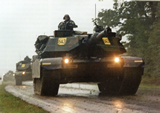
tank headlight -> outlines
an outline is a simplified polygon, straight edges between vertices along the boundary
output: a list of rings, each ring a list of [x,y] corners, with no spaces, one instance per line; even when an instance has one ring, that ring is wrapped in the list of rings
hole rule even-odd
[[[65,58],[64,61],[65,64],[68,64],[69,63],[69,59],[67,58]]]
[[[23,71],[22,74],[25,75],[25,73],[27,72]]]
[[[114,60],[117,64],[120,60],[117,56]]]

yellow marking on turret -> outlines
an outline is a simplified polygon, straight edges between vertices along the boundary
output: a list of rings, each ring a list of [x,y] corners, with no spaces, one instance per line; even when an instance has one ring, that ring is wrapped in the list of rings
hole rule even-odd
[[[103,37],[102,39],[105,45],[111,45],[111,44],[108,38],[107,37]]]
[[[22,68],[25,67],[25,64],[22,64],[21,66]]]
[[[59,38],[58,41],[58,45],[65,45],[67,41],[67,38]]]

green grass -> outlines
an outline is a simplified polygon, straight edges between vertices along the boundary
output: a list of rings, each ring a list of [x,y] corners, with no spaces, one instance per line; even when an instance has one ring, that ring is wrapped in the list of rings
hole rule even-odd
[[[0,85],[0,113],[48,113],[47,111],[43,110],[43,109],[33,105],[27,103],[16,97],[15,97],[7,92],[6,92],[4,88],[6,86],[4,85]]]
[[[160,86],[160,76],[159,78],[157,77],[158,78],[144,76],[143,75],[141,83],[144,84],[148,84],[158,86]]]
[[[156,89],[160,88],[160,86],[159,85],[149,84],[142,84],[144,83],[140,84],[139,88],[140,87],[141,88],[152,89],[155,88],[153,89],[157,88]]]

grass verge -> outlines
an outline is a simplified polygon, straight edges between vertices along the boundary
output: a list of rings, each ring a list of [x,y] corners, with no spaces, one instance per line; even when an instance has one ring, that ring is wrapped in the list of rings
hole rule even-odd
[[[9,93],[5,91],[4,87],[7,85],[0,85],[0,113],[48,113],[47,111],[43,110],[43,109],[33,105],[27,103],[23,101],[17,97],[15,97]]]
[[[160,86],[159,86],[152,84],[142,84],[144,83],[140,84],[139,88],[140,86],[140,88],[153,89],[160,89]]]
[[[152,89],[160,89],[160,78],[156,78],[143,76],[142,79],[140,86],[141,88]]]

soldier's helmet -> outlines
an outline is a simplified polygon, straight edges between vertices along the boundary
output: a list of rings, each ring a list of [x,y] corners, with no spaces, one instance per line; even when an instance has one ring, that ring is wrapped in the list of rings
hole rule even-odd
[[[68,18],[70,21],[70,17],[67,13],[66,15],[64,15],[63,19],[65,19],[65,17],[69,17]]]

